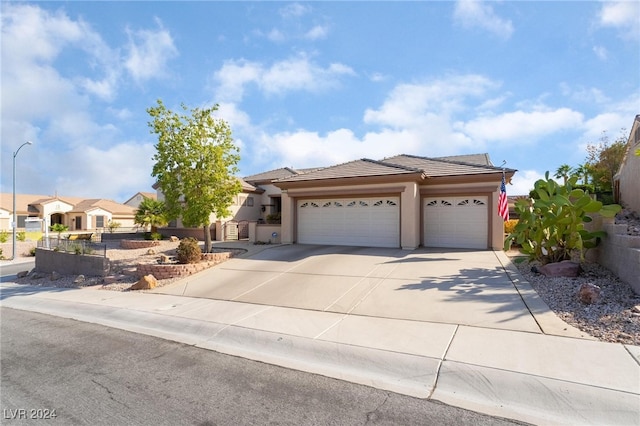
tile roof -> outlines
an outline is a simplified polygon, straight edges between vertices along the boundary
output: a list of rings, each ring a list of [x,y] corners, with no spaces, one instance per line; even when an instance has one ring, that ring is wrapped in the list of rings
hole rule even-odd
[[[286,167],[285,167],[249,176],[243,178],[244,181],[251,182],[263,182],[286,178],[292,176],[302,173],[296,170]]]
[[[410,174],[420,173],[425,177],[435,177],[484,174],[501,172],[502,168],[493,166],[487,154],[474,154],[457,156],[432,158],[409,155],[399,155],[378,161],[369,159],[363,159],[315,170],[301,175],[294,175],[279,179],[278,182],[294,182],[333,179]],[[515,170],[504,169],[511,172]]]
[[[278,182],[295,182],[316,180],[335,179],[376,176],[381,176],[422,173],[421,170],[409,166],[394,164],[368,159],[361,159],[312,171],[308,173],[293,176],[278,180]]]
[[[36,206],[58,201],[73,205],[72,212],[82,212],[97,208],[101,208],[112,213],[123,214],[134,214],[136,209],[127,205],[118,203],[112,200],[100,199],[87,199],[79,197],[58,196],[54,196],[31,194],[16,194],[16,209],[18,213],[40,213]],[[0,193],[0,207],[8,211],[12,211],[12,193]]]
[[[484,162],[490,162],[487,155],[484,159],[482,158],[483,154],[478,155],[445,157],[432,158],[408,155],[400,155],[382,160],[386,163],[398,164],[417,168],[424,171],[427,177],[435,177],[464,175],[483,174],[501,172],[503,169]],[[462,158],[475,162],[469,162],[461,161]],[[508,171],[513,171],[510,169],[504,169]]]

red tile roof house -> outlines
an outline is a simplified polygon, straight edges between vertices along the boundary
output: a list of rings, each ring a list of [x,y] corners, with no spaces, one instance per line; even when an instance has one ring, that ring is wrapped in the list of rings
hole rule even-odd
[[[324,168],[298,170],[287,167],[243,178],[243,191],[232,208],[233,214],[230,218],[212,218],[212,223],[218,221],[217,240],[225,239],[224,223],[229,220],[249,222],[260,229],[269,225],[260,225],[269,214],[281,213],[281,226],[251,236],[250,240],[290,243],[390,247],[412,249],[418,246],[483,249],[502,249],[504,238],[502,218],[498,214],[497,206],[503,169],[493,165],[486,154],[431,158],[409,155],[401,155],[381,160],[362,159]],[[504,169],[508,182],[517,170]]]

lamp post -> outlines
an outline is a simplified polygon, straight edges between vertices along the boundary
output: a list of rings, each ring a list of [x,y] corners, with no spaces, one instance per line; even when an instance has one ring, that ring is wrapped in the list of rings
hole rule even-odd
[[[17,227],[16,204],[16,157],[19,153],[20,149],[26,145],[31,145],[32,143],[31,141],[27,141],[20,146],[13,154],[13,235],[12,256],[12,260],[15,260],[16,256],[16,233]]]

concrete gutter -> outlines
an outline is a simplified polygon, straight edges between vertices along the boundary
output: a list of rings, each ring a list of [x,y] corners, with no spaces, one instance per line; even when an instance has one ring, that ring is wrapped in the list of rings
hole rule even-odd
[[[6,283],[1,285],[0,306],[69,318],[162,338],[194,346],[423,398],[431,399],[481,412],[538,424],[640,424],[640,347],[606,343],[572,337],[476,327],[372,317],[160,294],[104,291],[89,288],[77,289],[43,288]],[[543,330],[557,331],[558,325],[544,319],[539,321]],[[535,297],[523,289],[523,299],[530,299],[532,312],[536,311]]]

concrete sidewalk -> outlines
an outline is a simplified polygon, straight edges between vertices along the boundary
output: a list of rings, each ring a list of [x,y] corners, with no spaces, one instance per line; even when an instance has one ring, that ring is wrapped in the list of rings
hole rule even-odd
[[[37,312],[89,322],[154,336],[224,353],[345,380],[422,398],[427,398],[485,413],[540,424],[593,424],[640,425],[640,347],[605,343],[584,339],[528,332],[422,321],[372,317],[346,313],[328,312],[161,294],[103,291],[90,288],[78,289],[41,288],[7,283],[1,285],[0,306]],[[562,322],[546,316],[543,305],[532,308],[539,311],[542,323],[563,332]]]

